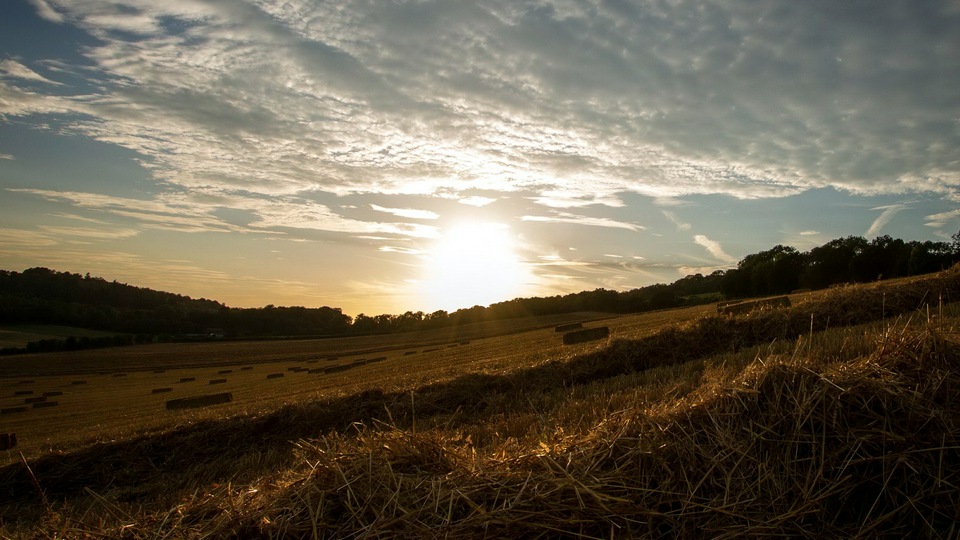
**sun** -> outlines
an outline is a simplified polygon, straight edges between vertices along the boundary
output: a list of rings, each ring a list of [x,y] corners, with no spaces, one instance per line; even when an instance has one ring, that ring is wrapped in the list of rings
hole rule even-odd
[[[523,294],[525,285],[530,282],[530,271],[516,253],[516,244],[508,226],[494,223],[463,223],[442,231],[441,236],[424,258],[423,276],[419,283],[421,299],[434,308],[450,311],[512,299]]]

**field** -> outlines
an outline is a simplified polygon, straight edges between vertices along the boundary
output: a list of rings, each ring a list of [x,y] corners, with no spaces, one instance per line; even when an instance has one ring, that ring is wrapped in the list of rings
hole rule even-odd
[[[576,537],[874,536],[882,534],[955,539],[960,503],[960,342],[960,268],[937,275],[795,295],[789,308],[717,317],[713,305],[621,317],[582,314],[416,334],[334,340],[172,344],[4,358],[1,408],[19,408],[32,396],[58,404],[1,415],[2,431],[17,431],[25,461],[9,450],[0,473],[0,534],[15,537],[357,537]],[[553,326],[574,321],[610,328],[610,339],[565,346]],[[230,391],[231,403],[168,412],[166,400]]]
[[[523,319],[509,322],[509,326],[488,323],[450,330],[341,339],[241,342],[175,343],[0,358],[4,368],[0,381],[0,410],[27,409],[0,415],[2,430],[18,434],[20,452],[30,456],[172,428],[179,424],[229,415],[270,411],[286,405],[344,396],[367,390],[401,392],[471,373],[497,373],[587,351],[599,345],[564,346],[553,327],[573,320],[611,326],[617,335],[637,336],[682,320],[690,320],[712,309],[712,305],[694,308],[610,319],[602,314],[588,313]],[[167,411],[166,400],[230,391],[233,402],[212,408]],[[28,401],[45,395],[55,406],[35,408]],[[350,369],[330,374],[324,371],[338,367]],[[5,463],[20,456],[13,454],[5,456]]]

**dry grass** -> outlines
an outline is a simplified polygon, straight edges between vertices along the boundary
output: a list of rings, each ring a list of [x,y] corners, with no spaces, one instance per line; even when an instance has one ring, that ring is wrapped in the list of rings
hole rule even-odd
[[[956,339],[959,270],[922,280],[847,288],[798,302],[790,309],[732,318],[707,317],[567,359],[540,362],[524,369],[478,373],[423,384],[412,391],[372,390],[288,407],[266,414],[203,422],[174,431],[31,460],[32,477],[19,465],[0,469],[2,534],[25,537],[200,538],[589,537],[893,537],[956,538],[960,532],[960,343]],[[52,504],[48,509],[39,502],[34,477]]]

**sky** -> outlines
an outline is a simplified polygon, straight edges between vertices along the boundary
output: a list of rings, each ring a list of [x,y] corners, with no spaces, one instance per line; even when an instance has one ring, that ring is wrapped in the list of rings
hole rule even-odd
[[[285,305],[341,307],[347,315],[449,310],[528,296],[549,296],[599,288],[625,290],[734,267],[742,257],[784,243],[802,251],[847,235],[945,241],[960,229],[960,1],[774,0],[592,0],[391,0],[5,0],[0,7],[0,268],[17,271],[40,266],[249,307]]]

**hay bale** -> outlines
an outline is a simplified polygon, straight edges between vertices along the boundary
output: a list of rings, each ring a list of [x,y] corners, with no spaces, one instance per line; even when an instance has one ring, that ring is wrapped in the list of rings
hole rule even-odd
[[[227,379],[213,379],[209,381],[210,386],[211,385],[218,384],[222,384],[227,382]]]
[[[150,394],[158,394],[162,393],[171,392],[173,391],[173,388],[167,387],[163,388],[157,388],[152,390]]]
[[[253,367],[251,366],[245,366],[240,368],[241,371],[248,371],[253,369]]]
[[[343,365],[328,367],[323,369],[323,372],[327,374],[341,372],[346,371],[352,368],[354,366],[347,364],[349,365]]]
[[[34,409],[47,408],[58,406],[58,402],[54,401],[46,401],[42,402],[33,403],[32,406]]]
[[[231,369],[225,369],[227,370],[222,370],[218,371],[218,374],[229,374],[233,372],[233,370]]]
[[[159,370],[154,370],[153,373],[156,374],[162,374],[166,372],[166,370],[161,369]]]
[[[266,379],[272,379],[285,377],[283,373],[270,373],[272,374],[267,374]]]
[[[312,369],[308,369],[307,372],[309,374],[319,374],[324,373],[326,368],[314,368]]]
[[[60,391],[48,391],[50,392],[45,392],[44,391],[43,396],[49,397],[58,396],[62,396],[64,392]]]
[[[16,447],[18,442],[16,433],[0,433],[0,451],[8,450]]]
[[[33,380],[21,380],[20,379],[19,384],[32,384],[36,382]]]
[[[418,351],[406,351],[405,353],[404,351],[404,356],[408,356],[418,354]]]
[[[186,378],[181,378],[179,381],[180,383],[191,382],[195,381],[197,379],[194,377],[184,377]]]
[[[582,329],[583,327],[582,322],[572,323],[562,324],[555,327],[555,332],[561,333],[564,332],[568,332],[574,330]]]
[[[311,364],[314,364],[318,362],[318,360],[316,359],[311,359],[313,360],[309,360],[305,363]]]
[[[113,377],[117,378],[118,377],[126,377],[127,375],[127,373],[115,373],[114,372]]]
[[[563,334],[563,343],[566,345],[580,343],[607,338],[610,333],[608,327],[604,326],[604,327],[593,328],[570,332]]]
[[[23,390],[19,391],[15,391],[14,394],[15,397],[20,396],[30,395],[34,394],[34,390]]]
[[[23,406],[17,407],[12,407],[0,409],[0,414],[12,414],[17,413],[24,412],[28,410],[28,408]]]
[[[166,410],[173,410],[211,406],[219,404],[228,403],[232,401],[232,394],[228,392],[223,393],[195,396],[182,398],[166,401]]]
[[[468,341],[470,340],[460,341],[460,345],[468,345],[472,342]]]
[[[47,401],[47,397],[43,396],[36,396],[38,397],[33,397],[25,398],[24,401],[25,404],[32,404],[39,403]]]
[[[87,384],[87,381],[85,380],[79,380],[71,382],[71,385],[83,385]]]
[[[378,358],[373,358],[368,360],[367,363],[378,363],[386,360],[388,358],[386,357],[376,357]]]

